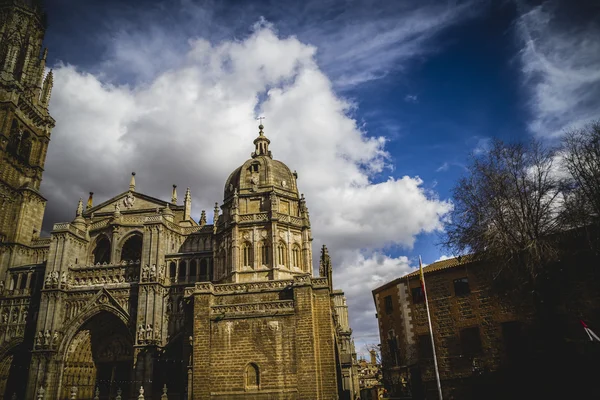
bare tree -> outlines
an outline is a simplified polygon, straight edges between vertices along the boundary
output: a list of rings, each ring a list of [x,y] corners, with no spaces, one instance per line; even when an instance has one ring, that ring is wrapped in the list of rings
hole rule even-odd
[[[565,205],[565,210],[569,219],[579,226],[600,222],[600,120],[590,124],[581,129],[568,132],[563,139],[563,162],[570,175]]]
[[[524,283],[534,284],[538,275],[557,255],[552,239],[561,229],[560,219],[563,201],[561,177],[556,172],[556,152],[536,141],[528,143],[505,143],[496,139],[487,153],[472,156],[468,169],[468,175],[459,180],[453,191],[455,205],[451,222],[447,227],[444,244],[456,254],[473,253],[476,257],[491,260],[499,267],[496,276],[508,274]]]

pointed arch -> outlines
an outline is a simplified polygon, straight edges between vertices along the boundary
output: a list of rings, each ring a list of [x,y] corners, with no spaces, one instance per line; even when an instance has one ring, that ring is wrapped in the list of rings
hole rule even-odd
[[[248,363],[245,368],[244,373],[244,387],[246,391],[256,390],[260,390],[260,370],[257,364],[253,363]]]
[[[99,263],[101,264],[105,263],[110,264],[111,260],[111,243],[108,237],[104,234],[100,234],[96,239],[94,249],[92,253],[93,258],[92,263],[95,264]]]
[[[120,260],[130,262],[138,262],[142,259],[143,236],[138,232],[134,232],[126,237],[122,242],[120,254]]]
[[[280,241],[277,245],[277,264],[285,266],[286,265],[287,257],[287,248],[286,244],[282,241]]]
[[[242,244],[241,249],[241,259],[242,267],[254,267],[254,259],[252,245],[250,242],[246,241]]]
[[[292,254],[291,265],[292,267],[302,269],[302,255],[300,247],[297,243],[292,246]]]
[[[265,240],[264,240],[259,243],[260,261],[260,265],[264,266],[268,266],[269,265],[270,257],[270,249],[267,241]]]

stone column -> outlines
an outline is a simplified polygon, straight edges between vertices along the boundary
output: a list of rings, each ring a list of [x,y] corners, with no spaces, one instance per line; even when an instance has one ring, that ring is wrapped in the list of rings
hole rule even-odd
[[[210,364],[211,342],[211,332],[210,309],[212,302],[211,284],[207,284],[205,289],[198,289],[197,287],[193,297],[193,345],[192,360],[193,364],[192,379],[192,391],[188,396],[195,400],[209,400],[211,391],[210,382],[211,373]]]
[[[294,300],[296,311],[296,343],[302,343],[302,345],[297,347],[296,359],[298,383],[302,382],[298,388],[298,399],[320,399],[321,385],[320,375],[321,373],[316,351],[318,337],[315,331],[315,326],[313,305],[312,290],[310,283],[310,278],[303,276],[299,276],[295,278],[294,287]]]

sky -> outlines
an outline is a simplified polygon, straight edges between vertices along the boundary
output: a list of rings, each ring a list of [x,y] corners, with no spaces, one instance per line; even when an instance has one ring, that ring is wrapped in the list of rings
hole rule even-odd
[[[310,209],[315,257],[326,243],[334,265],[334,286],[346,292],[357,351],[365,355],[365,344],[380,343],[371,290],[418,267],[419,254],[427,264],[452,255],[439,245],[453,207],[452,188],[465,171],[470,155],[484,153],[493,137],[511,141],[537,138],[553,144],[566,132],[600,117],[600,1],[545,1],[405,0],[401,1],[331,0],[281,1],[109,0],[46,0],[48,65],[55,73],[50,110],[56,122],[49,148],[41,190],[48,200],[43,228],[50,232],[53,223],[73,220],[78,200],[93,190],[96,205],[127,189],[131,172],[136,171],[137,191],[169,201],[172,185],[177,183],[181,199],[186,187],[190,187],[193,200],[192,216],[197,220],[203,208],[210,217],[215,202],[222,203],[223,187],[228,174],[250,157],[257,132],[257,117],[262,115],[273,156],[298,172],[298,185]]]

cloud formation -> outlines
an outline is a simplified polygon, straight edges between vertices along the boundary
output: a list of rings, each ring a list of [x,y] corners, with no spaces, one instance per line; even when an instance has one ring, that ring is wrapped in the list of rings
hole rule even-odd
[[[103,71],[86,72],[66,63],[55,66],[55,86],[50,111],[57,121],[49,151],[42,191],[49,198],[45,226],[48,230],[54,222],[71,220],[79,198],[93,190],[96,204],[128,189],[130,171],[136,171],[137,191],[168,200],[172,184],[191,188],[193,200],[192,216],[198,220],[201,209],[211,210],[215,201],[222,202],[223,185],[230,172],[249,158],[257,132],[255,116],[265,114],[265,133],[271,140],[273,155],[299,174],[298,186],[306,196],[313,228],[315,256],[322,242],[328,244],[335,266],[335,286],[346,290],[354,329],[358,336],[377,336],[371,289],[410,270],[407,257],[390,258],[384,250],[392,246],[412,248],[417,234],[440,231],[452,205],[424,188],[421,178],[407,176],[374,182],[374,176],[385,172],[391,161],[385,137],[363,130],[352,117],[355,104],[336,94],[332,80],[319,67],[316,56],[318,50],[294,37],[281,37],[269,24],[259,24],[242,40],[223,40],[216,44],[203,38],[186,41],[186,52],[169,52],[169,67],[161,71],[141,71],[145,78],[131,85],[112,84]],[[113,52],[112,64],[104,63],[107,70],[130,60],[141,60],[147,57],[146,50],[126,41],[116,47],[129,49],[125,57]]]
[[[530,93],[529,105],[533,116],[528,128],[536,135],[550,138],[558,136],[566,129],[578,128],[591,121],[600,117],[597,100],[600,95],[600,24],[597,19],[581,18],[577,22],[574,18],[567,23],[562,20],[566,14],[557,1],[548,1],[522,14],[516,25],[518,35],[522,45],[520,53],[521,68],[526,86]]]

